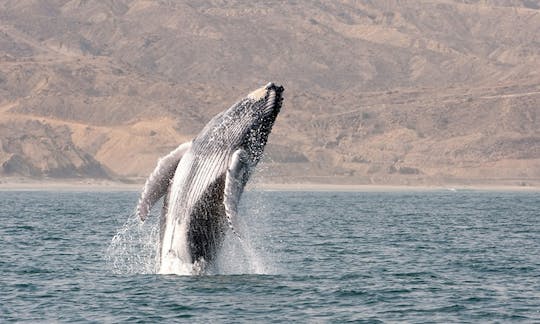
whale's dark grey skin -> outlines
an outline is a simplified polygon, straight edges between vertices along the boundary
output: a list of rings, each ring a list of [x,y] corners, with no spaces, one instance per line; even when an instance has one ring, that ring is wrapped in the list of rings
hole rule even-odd
[[[159,273],[202,273],[208,264],[213,262],[222,244],[228,225],[234,234],[239,236],[235,229],[237,209],[241,195],[253,169],[260,160],[273,125],[282,105],[283,87],[271,83],[254,91],[227,110],[214,117],[192,141],[181,145],[166,156],[160,159],[156,168],[147,180],[137,207],[137,215],[144,221],[150,209],[160,198],[164,196],[164,205],[162,210],[158,259]]]

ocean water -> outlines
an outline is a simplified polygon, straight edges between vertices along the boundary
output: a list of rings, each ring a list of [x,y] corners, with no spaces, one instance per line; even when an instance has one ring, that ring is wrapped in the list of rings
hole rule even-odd
[[[241,231],[247,243],[241,245],[233,238],[227,239],[218,263],[207,276],[155,275],[155,243],[157,232],[157,212],[142,226],[132,215],[138,192],[6,192],[0,194],[0,322],[196,322],[390,322],[540,322],[540,193],[510,192],[450,191],[369,193],[301,192],[246,192],[241,207]]]

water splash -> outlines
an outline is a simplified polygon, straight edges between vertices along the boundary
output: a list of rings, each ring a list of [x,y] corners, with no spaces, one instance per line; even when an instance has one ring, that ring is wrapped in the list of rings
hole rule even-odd
[[[106,252],[106,262],[115,274],[147,274],[156,272],[156,266],[157,246],[159,230],[158,222],[155,215],[151,215],[143,224],[134,212],[129,217],[113,238]]]
[[[215,275],[246,274],[270,274],[277,273],[272,261],[270,247],[264,237],[266,222],[260,222],[266,216],[264,199],[259,195],[250,194],[249,210],[241,202],[238,225],[243,239],[239,240],[231,231],[227,231],[222,247],[213,266],[207,269],[206,274]],[[157,254],[159,247],[159,211],[156,207],[154,211],[143,224],[133,212],[113,238],[106,252],[106,261],[110,269],[116,274],[158,274],[158,266]],[[187,275],[191,273],[192,265],[178,259],[171,270],[160,273]]]
[[[228,232],[224,242],[223,247],[216,261],[216,274],[274,274],[278,272],[275,263],[275,256],[272,251],[273,247],[267,236],[271,222],[268,219],[267,203],[262,195],[256,192],[250,192],[244,198],[239,207],[239,216],[238,226],[243,240],[240,240],[230,232]]]

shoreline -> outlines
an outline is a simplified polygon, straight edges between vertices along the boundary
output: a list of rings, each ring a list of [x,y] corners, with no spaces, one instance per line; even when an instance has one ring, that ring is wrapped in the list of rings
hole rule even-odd
[[[276,183],[259,183],[249,183],[246,188],[247,191],[259,190],[266,191],[286,191],[293,192],[298,191],[325,192],[395,192],[418,191],[461,191],[465,190],[484,191],[540,192],[540,186],[523,186],[500,184],[493,184],[485,185],[481,184],[469,185],[470,184],[424,185],[360,184],[344,184],[340,185],[334,184],[325,184],[303,183],[294,184]],[[0,191],[82,191],[97,192],[120,191],[133,191],[137,192],[142,190],[144,183],[126,183],[104,180],[82,180],[68,181],[34,180],[12,181],[4,179],[0,179]]]
[[[535,192],[540,191],[540,187],[534,186],[499,185],[462,185],[458,184],[446,185],[413,185],[371,184],[347,185],[325,184],[261,184],[254,185],[251,189],[270,191],[298,191],[331,192],[387,192],[426,191],[462,191],[466,190],[481,191],[510,191]]]
[[[86,191],[90,192],[94,191],[97,192],[104,191],[102,192],[115,191],[138,191],[142,190],[144,184],[130,184],[118,182],[106,181],[101,181],[97,182],[91,181],[86,181],[36,181],[10,182],[4,181],[0,182],[0,191]]]

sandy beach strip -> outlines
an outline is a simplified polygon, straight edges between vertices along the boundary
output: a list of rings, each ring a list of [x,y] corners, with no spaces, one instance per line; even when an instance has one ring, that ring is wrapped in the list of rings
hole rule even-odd
[[[465,190],[486,191],[501,191],[540,192],[540,186],[492,185],[461,185],[457,184],[441,185],[356,185],[322,184],[305,183],[291,184],[267,183],[249,183],[246,190],[279,191],[303,191],[336,192],[405,192],[409,191],[413,192],[424,191],[461,191]],[[0,191],[99,191],[141,191],[144,183],[127,183],[104,180],[76,180],[68,181],[36,180],[24,179],[23,181],[19,181],[0,179]]]
[[[4,181],[0,181],[0,191],[73,191],[90,192],[94,191],[98,192],[105,191],[138,191],[142,190],[143,184],[129,184],[120,182],[108,181],[89,181],[85,180],[75,181],[41,181],[37,180],[35,181],[20,181],[22,182]]]
[[[347,185],[325,184],[267,184],[261,183],[249,187],[250,189],[272,191],[294,191],[349,192],[387,192],[428,191],[461,191],[465,190],[486,191],[531,191],[533,192],[540,191],[540,187],[534,186],[491,185],[363,185]]]

